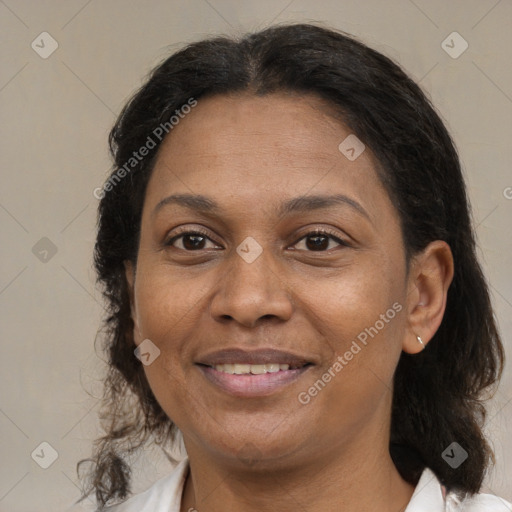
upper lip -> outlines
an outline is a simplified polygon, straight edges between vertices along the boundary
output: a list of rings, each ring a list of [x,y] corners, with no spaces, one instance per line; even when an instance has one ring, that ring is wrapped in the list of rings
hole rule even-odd
[[[250,364],[254,365],[275,363],[282,364],[288,364],[292,366],[302,366],[313,363],[306,358],[292,353],[268,348],[269,349],[246,350],[234,348],[215,351],[199,358],[196,363],[211,366],[226,364]]]

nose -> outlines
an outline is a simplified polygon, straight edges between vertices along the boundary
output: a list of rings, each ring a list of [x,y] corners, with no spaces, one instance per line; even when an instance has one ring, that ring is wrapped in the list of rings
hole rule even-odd
[[[223,322],[234,321],[246,327],[254,327],[260,322],[278,319],[284,322],[291,317],[293,309],[290,290],[285,281],[284,274],[279,275],[275,265],[271,260],[272,256],[269,251],[264,250],[257,259],[249,263],[242,258],[238,253],[234,252],[230,261],[226,261],[226,269],[217,282],[217,289],[210,306],[212,315],[216,321]]]

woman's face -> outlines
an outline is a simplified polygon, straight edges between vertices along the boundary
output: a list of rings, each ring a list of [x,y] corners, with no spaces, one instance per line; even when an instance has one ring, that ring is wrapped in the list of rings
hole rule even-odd
[[[352,132],[325,113],[327,107],[316,97],[274,94],[260,97],[247,95],[204,98],[175,128],[163,143],[145,197],[135,281],[129,264],[126,273],[132,285],[136,345],[146,340],[141,348],[147,380],[162,408],[183,433],[189,454],[196,451],[232,464],[255,463],[269,467],[297,463],[311,457],[327,457],[349,447],[386,437],[389,422],[393,373],[401,352],[406,328],[405,303],[408,289],[404,251],[398,215],[375,171],[374,160],[368,148],[357,156],[361,148],[352,137],[339,147]]]

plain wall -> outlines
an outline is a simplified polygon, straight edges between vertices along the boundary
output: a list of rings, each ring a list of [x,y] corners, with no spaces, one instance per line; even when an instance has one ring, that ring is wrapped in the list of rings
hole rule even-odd
[[[444,118],[458,147],[467,177],[482,262],[491,286],[495,310],[508,354],[512,354],[512,239],[511,235],[512,199],[511,145],[512,135],[512,69],[510,65],[512,2],[505,0],[396,0],[385,2],[378,0],[265,0],[257,1],[211,0],[125,2],[118,0],[26,1],[8,0],[0,3],[0,106],[3,118],[0,127],[2,185],[0,189],[1,251],[0,293],[2,356],[0,360],[0,512],[40,512],[64,510],[78,495],[75,462],[90,454],[92,440],[98,433],[97,407],[103,366],[93,347],[103,310],[101,296],[95,288],[92,262],[97,202],[92,190],[102,185],[110,165],[107,149],[107,133],[124,103],[154,64],[185,43],[218,33],[237,34],[266,27],[274,22],[321,21],[359,37],[362,41],[398,61],[422,86]],[[486,482],[486,490],[512,500],[512,374],[508,365],[500,388],[491,405],[487,429],[496,450],[497,466]],[[142,489],[170,469],[165,462],[149,455],[138,463],[136,489]],[[455,30],[470,44],[459,58],[450,57],[440,45]],[[52,445],[59,457],[48,469],[42,469],[35,460],[52,455],[44,446],[31,454],[43,441]],[[58,49],[45,60],[39,54],[52,48],[48,36],[37,37],[45,30],[58,42]],[[38,54],[30,45],[38,43]]]

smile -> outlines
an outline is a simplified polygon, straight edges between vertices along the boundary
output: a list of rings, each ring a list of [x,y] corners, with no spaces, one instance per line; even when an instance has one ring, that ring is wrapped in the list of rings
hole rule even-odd
[[[280,371],[286,371],[290,369],[290,364],[271,363],[269,364],[223,364],[215,365],[214,368],[217,371],[229,374],[244,375],[252,374],[253,375],[259,375],[269,373],[276,373]],[[291,369],[296,369],[296,367]]]
[[[298,368],[285,364],[270,363],[262,365],[236,364],[225,364],[212,366],[196,365],[211,386],[212,384],[216,389],[234,397],[247,398],[266,397],[280,392],[303,376],[314,365],[306,364]]]
[[[239,398],[262,397],[267,396],[281,391],[309,371],[317,362],[317,356],[287,352],[269,347],[255,350],[245,350],[238,348],[223,349],[197,357],[195,364],[210,385],[213,385],[216,390]]]

